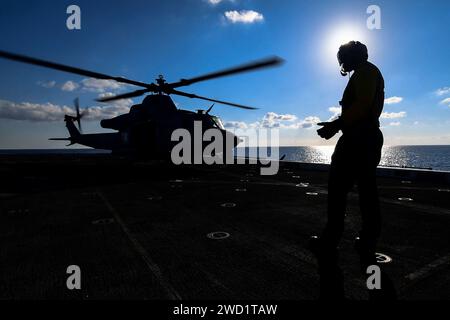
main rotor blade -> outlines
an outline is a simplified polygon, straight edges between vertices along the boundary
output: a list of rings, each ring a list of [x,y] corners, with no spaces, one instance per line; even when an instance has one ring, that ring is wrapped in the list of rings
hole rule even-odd
[[[117,77],[104,74],[83,69],[69,66],[44,60],[34,58],[26,56],[8,52],[2,51],[0,49],[0,57],[7,59],[40,66],[57,70],[76,74],[99,79],[108,80],[113,80],[121,83],[125,83],[133,85],[147,88],[150,84],[145,83],[128,79],[121,77]]]
[[[143,95],[144,94],[153,90],[149,89],[141,89],[143,90],[138,90],[131,92],[118,95],[114,96],[110,96],[96,99],[96,101],[102,102],[106,102],[118,100],[120,99],[131,98]]]
[[[215,72],[204,75],[189,79],[182,79],[178,82],[167,84],[167,86],[171,88],[175,88],[183,86],[187,86],[194,83],[198,82],[212,79],[226,76],[238,73],[246,72],[258,69],[279,65],[285,61],[280,58],[275,56],[258,61],[227,69],[220,71]]]
[[[213,102],[231,106],[240,108],[244,109],[253,110],[259,109],[257,108],[251,107],[239,104],[228,102],[218,100],[200,96],[193,94],[187,93],[171,89],[173,90],[168,91],[167,93],[178,95],[190,98],[200,99]]]

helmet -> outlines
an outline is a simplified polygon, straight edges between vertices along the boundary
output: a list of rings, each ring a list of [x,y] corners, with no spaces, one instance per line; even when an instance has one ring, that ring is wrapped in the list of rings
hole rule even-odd
[[[347,43],[342,45],[341,45],[337,54],[337,58],[340,66],[341,66],[341,73],[344,77],[349,72],[353,70],[361,63],[367,61],[368,57],[368,51],[365,45],[358,41],[351,41]]]

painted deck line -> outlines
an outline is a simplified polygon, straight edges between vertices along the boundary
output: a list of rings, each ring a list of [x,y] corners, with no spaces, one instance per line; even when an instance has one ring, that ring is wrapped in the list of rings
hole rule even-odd
[[[133,235],[120,216],[118,212],[114,208],[105,196],[104,194],[97,190],[98,195],[103,201],[108,209],[112,214],[116,221],[119,225],[130,241],[135,249],[142,258],[150,271],[159,283],[166,293],[168,298],[172,300],[181,300],[181,296],[163,276],[161,270],[158,266],[150,257],[148,253],[145,249],[140,243]]]

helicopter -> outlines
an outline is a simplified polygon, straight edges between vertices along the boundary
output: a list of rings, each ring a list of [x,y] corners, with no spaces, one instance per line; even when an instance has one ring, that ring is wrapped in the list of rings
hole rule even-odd
[[[171,136],[175,129],[183,128],[194,133],[194,124],[200,122],[203,133],[209,129],[219,129],[224,139],[233,139],[232,149],[240,143],[240,139],[231,132],[226,130],[220,118],[210,113],[214,104],[207,110],[190,111],[177,108],[170,96],[174,95],[203,100],[252,111],[257,108],[235,103],[210,98],[178,90],[178,88],[200,82],[240,73],[276,66],[283,63],[282,59],[275,56],[252,62],[235,67],[169,83],[165,80],[163,75],[159,75],[155,82],[149,83],[109,75],[53,62],[4,51],[0,51],[0,57],[11,60],[103,80],[113,80],[117,82],[143,88],[134,91],[113,96],[100,97],[96,101],[104,103],[121,99],[126,99],[146,95],[141,103],[131,106],[129,113],[119,115],[113,118],[100,120],[100,124],[102,128],[114,130],[118,132],[106,133],[83,134],[81,128],[81,120],[86,113],[80,112],[79,99],[75,99],[75,107],[76,115],[65,115],[64,120],[70,136],[66,138],[50,138],[50,140],[63,141],[68,141],[69,145],[78,144],[97,149],[110,150],[112,154],[125,155],[159,159],[168,157],[174,145]],[[78,129],[74,124],[78,123]],[[233,150],[224,150],[228,152]]]

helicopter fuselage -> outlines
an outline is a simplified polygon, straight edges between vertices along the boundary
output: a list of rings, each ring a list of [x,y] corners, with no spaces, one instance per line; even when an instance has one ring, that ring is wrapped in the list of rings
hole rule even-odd
[[[171,98],[167,95],[157,94],[147,96],[142,103],[131,107],[129,113],[120,115],[110,119],[102,120],[100,124],[103,128],[116,130],[119,132],[109,133],[85,134],[79,133],[70,117],[66,118],[66,125],[70,134],[70,140],[71,144],[79,144],[97,149],[111,150],[114,154],[132,154],[159,158],[168,156],[175,143],[171,138],[173,132],[178,129],[186,129],[194,135],[194,125],[196,121],[201,122],[202,131],[204,132],[209,129],[216,129],[220,131],[224,138],[228,137],[234,140],[233,148],[239,143],[239,139],[235,137],[232,133],[225,130],[220,119],[202,110],[195,112],[181,109],[177,109]]]
[[[70,144],[80,144],[99,149],[111,150],[116,153],[123,151],[145,155],[167,156],[171,152],[173,144],[172,135],[177,129],[186,129],[183,133],[194,131],[194,135],[198,137],[198,121],[202,124],[202,130],[217,129],[209,138],[214,141],[214,147],[219,140],[234,142],[230,145],[234,148],[241,141],[233,134],[225,130],[221,123],[220,119],[209,114],[212,107],[207,111],[195,112],[177,109],[169,95],[182,96],[191,99],[199,99],[243,109],[252,110],[257,108],[220,100],[182,91],[179,89],[200,82],[251,71],[281,65],[284,61],[276,56],[213,72],[208,73],[187,79],[183,78],[175,82],[167,82],[161,74],[155,82],[149,83],[110,75],[15,53],[0,50],[0,57],[14,61],[30,64],[101,80],[108,80],[141,88],[140,89],[111,96],[98,97],[97,101],[104,102],[133,98],[148,94],[141,104],[132,106],[128,114],[120,115],[111,119],[101,120],[101,127],[119,131],[115,133],[89,134],[81,134],[74,125],[76,121],[81,131],[81,122],[84,112],[80,112],[77,98],[75,103],[76,111],[76,116],[65,115],[65,121],[70,134],[70,138],[51,138],[50,140],[70,141]],[[221,146],[224,153],[228,155],[229,143],[225,148]]]

